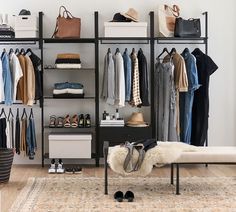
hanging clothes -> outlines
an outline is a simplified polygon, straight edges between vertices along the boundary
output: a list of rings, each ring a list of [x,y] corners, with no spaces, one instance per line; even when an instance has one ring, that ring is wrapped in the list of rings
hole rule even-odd
[[[128,52],[127,48],[126,48],[123,54],[124,67],[125,81],[125,101],[128,102],[131,100],[131,84],[132,84],[131,80],[132,80],[131,59],[128,53]]]
[[[198,48],[196,48],[192,53],[196,58],[197,69],[198,71],[198,76],[199,84],[201,84],[201,87],[197,90],[195,91],[194,96],[193,106],[192,113],[192,129],[191,144],[193,145],[200,146],[204,146],[207,136],[208,125],[209,107],[209,83],[210,77],[218,68],[218,67],[215,63],[209,56],[205,54]]]
[[[6,118],[4,117],[0,117],[0,148],[7,148],[7,144],[6,129]]]
[[[23,151],[25,156],[27,153],[27,148],[26,150],[27,146],[26,140],[27,128],[27,117],[22,117],[21,120],[21,135],[20,150],[22,153]]]
[[[17,112],[15,126],[15,142],[16,154],[20,155],[20,145],[21,141],[20,126],[20,122],[19,113],[19,109],[17,109]]]
[[[8,105],[12,105],[13,102],[12,97],[12,80],[10,68],[9,61],[8,53],[4,52],[2,54],[2,62],[3,78],[4,90],[5,100],[5,104]]]
[[[9,57],[10,57],[10,68],[12,79],[12,99],[14,103],[16,100],[17,86],[19,81],[22,76],[23,78],[23,74],[21,66],[19,61],[15,53],[11,53]]]
[[[140,89],[139,76],[139,72],[138,59],[136,53],[133,51],[131,54],[132,68],[132,84],[131,99],[130,104],[133,106],[137,106],[141,104],[142,104],[142,102],[140,96]]]
[[[5,98],[4,89],[4,85],[3,76],[2,61],[0,57],[0,103],[3,102],[4,102]]]
[[[23,104],[27,104],[27,94],[26,96],[27,88],[27,74],[26,65],[26,61],[25,57],[21,54],[19,54],[18,57],[18,59],[20,63],[22,69],[23,77],[21,78],[20,79],[18,83],[17,90],[17,100],[21,100]]]
[[[108,104],[113,105],[115,104],[115,79],[114,62],[113,57],[111,52],[109,50],[108,52],[105,56],[104,61],[104,73],[103,78],[102,89],[101,98],[105,100]]]
[[[149,85],[148,78],[147,61],[145,55],[144,56],[143,52],[141,48],[138,52],[137,59],[138,59],[139,75],[140,98],[141,98],[142,104],[138,105],[141,106],[150,106],[149,95]]]
[[[187,92],[188,90],[188,81],[186,69],[185,62],[182,56],[176,52],[174,52],[170,55],[172,56],[168,55],[164,58],[164,62],[169,61],[171,56],[174,66],[174,81],[176,93],[176,127],[178,138],[178,142],[180,139],[180,123],[179,100],[179,93],[182,92]]]
[[[34,102],[35,96],[35,77],[34,68],[31,60],[28,55],[25,55],[26,64],[27,76],[27,84],[26,88],[27,96],[27,104],[28,106],[32,106]]]
[[[125,105],[125,84],[124,69],[124,65],[123,58],[120,52],[118,50],[113,57],[114,61],[115,73],[115,104],[119,107],[124,107]]]
[[[41,59],[35,54],[31,51],[30,50],[31,54],[29,56],[32,62],[34,70],[35,78],[35,100],[39,100],[42,96],[42,82],[41,84],[42,77],[41,70],[40,72],[39,68],[41,64]]]
[[[180,135],[180,141],[189,144],[191,143],[192,121],[192,110],[194,94],[195,90],[197,90],[200,86],[198,82],[198,76],[196,64],[196,59],[190,52],[188,48],[186,48],[181,55],[184,59],[185,60],[186,68],[188,79],[188,92],[184,92],[180,93],[180,130],[181,128]]]
[[[163,141],[176,141],[177,139],[176,120],[176,93],[174,83],[174,66],[172,62],[170,60],[169,62],[165,61],[165,63],[161,63],[159,59],[158,60],[155,67],[154,83],[155,97],[155,104],[157,108],[156,117],[157,128],[156,129],[157,139]]]
[[[34,159],[35,152],[37,148],[36,138],[35,131],[35,126],[33,114],[31,109],[31,113],[29,119],[29,123],[27,129],[26,142],[27,140],[27,156],[29,156],[29,159],[32,160]]]

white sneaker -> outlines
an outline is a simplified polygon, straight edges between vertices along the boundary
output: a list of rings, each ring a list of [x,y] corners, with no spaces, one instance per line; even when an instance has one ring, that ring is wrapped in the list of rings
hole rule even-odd
[[[65,172],[65,169],[63,168],[63,164],[61,159],[60,158],[57,166],[57,173],[61,174]]]
[[[55,161],[56,160],[52,159],[51,164],[48,170],[48,173],[51,174],[56,173],[56,168]]]

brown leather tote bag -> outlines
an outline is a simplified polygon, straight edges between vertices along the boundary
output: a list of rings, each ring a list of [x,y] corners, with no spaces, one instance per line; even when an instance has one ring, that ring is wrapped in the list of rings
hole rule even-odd
[[[81,24],[81,19],[73,16],[64,6],[61,6],[59,9],[59,14],[57,18],[56,25],[54,32],[52,37],[57,38],[80,38]],[[63,12],[62,10],[63,8]]]

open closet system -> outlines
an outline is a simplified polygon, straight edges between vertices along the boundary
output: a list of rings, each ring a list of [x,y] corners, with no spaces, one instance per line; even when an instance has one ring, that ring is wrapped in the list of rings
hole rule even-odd
[[[95,72],[94,83],[94,96],[85,96],[84,98],[76,100],[86,103],[85,101],[94,101],[94,110],[95,112],[94,125],[90,128],[85,129],[76,127],[75,132],[79,133],[82,132],[92,132],[92,141],[95,146],[95,151],[92,152],[91,156],[95,161],[96,166],[99,166],[99,160],[103,155],[102,148],[104,139],[110,141],[110,145],[115,145],[120,143],[127,139],[137,139],[157,137],[156,132],[155,107],[156,107],[154,99],[155,95],[154,90],[154,75],[156,58],[155,49],[158,48],[163,48],[167,45],[178,45],[182,44],[189,45],[195,44],[196,45],[205,45],[205,54],[208,54],[208,13],[204,11],[205,21],[204,25],[205,27],[205,36],[198,38],[187,38],[165,37],[156,37],[154,31],[154,13],[152,10],[149,14],[150,18],[149,25],[150,32],[148,37],[99,37],[99,14],[96,10],[94,13],[94,37],[90,38],[70,39],[63,39],[47,38],[43,37],[43,13],[39,12],[39,38],[0,38],[0,44],[4,46],[5,45],[23,46],[27,49],[29,45],[33,45],[37,44],[40,51],[41,63],[42,86],[44,87],[44,73],[51,70],[44,68],[44,45],[50,43],[55,45],[60,44],[74,44],[72,43],[81,44],[81,43],[95,46],[93,52],[94,56],[94,67],[88,69]],[[132,47],[132,45],[136,44],[140,46],[145,45],[149,46],[149,57],[147,60],[149,64],[149,70],[150,102],[149,110],[150,112],[150,126],[141,128],[129,127],[100,127],[99,123],[100,119],[100,107],[101,101],[100,96],[101,92],[99,88],[100,86],[99,73],[103,70],[99,70],[101,66],[99,65],[100,49],[105,44],[109,44],[114,45],[119,44],[125,44]],[[46,96],[43,89],[42,92],[42,96],[33,107],[38,106],[41,108],[41,132],[42,138],[41,142],[42,166],[44,166],[45,161],[48,157],[48,151],[45,147],[45,142],[47,142],[47,138],[45,136],[45,130],[48,130],[49,126],[45,122],[45,117],[44,110],[46,106],[44,101],[57,101],[51,96]],[[81,71],[87,68],[83,68],[76,71]],[[204,145],[208,145],[207,139]],[[67,101],[71,101],[68,98]]]

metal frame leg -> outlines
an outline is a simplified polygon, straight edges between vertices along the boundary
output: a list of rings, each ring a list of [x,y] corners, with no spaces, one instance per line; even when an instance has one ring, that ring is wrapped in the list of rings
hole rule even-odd
[[[104,181],[105,179],[104,183],[104,187],[105,185],[104,192],[106,196],[108,193],[108,167],[107,158],[108,154],[109,142],[105,141],[104,144],[103,148],[104,158],[105,162],[104,160]]]
[[[174,182],[174,165],[175,164],[171,163],[171,183],[173,186]]]
[[[179,164],[176,164],[176,195],[180,195],[179,188]]]

